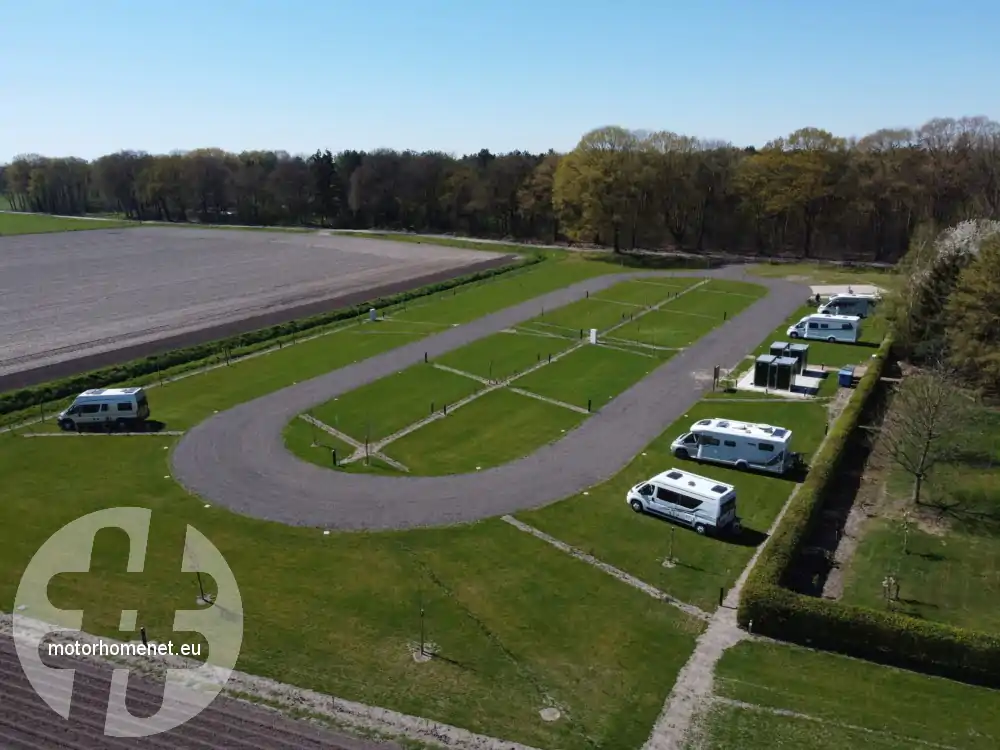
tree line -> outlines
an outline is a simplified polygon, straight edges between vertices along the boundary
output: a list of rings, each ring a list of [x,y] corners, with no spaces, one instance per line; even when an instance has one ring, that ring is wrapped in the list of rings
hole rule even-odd
[[[459,157],[437,152],[390,151],[319,151],[307,157],[279,151],[248,151],[236,154],[213,148],[159,155],[126,150],[93,160],[22,155],[1,169],[0,188],[14,210],[59,214],[112,213],[139,220],[394,229],[548,242],[564,241],[610,246],[617,250],[662,248],[893,262],[904,254],[917,227],[929,221],[942,227],[975,217],[1000,217],[1000,124],[984,117],[934,119],[915,129],[883,129],[859,139],[838,137],[820,128],[804,128],[756,149],[675,134],[606,127],[590,131],[568,154],[492,153],[487,150]]]

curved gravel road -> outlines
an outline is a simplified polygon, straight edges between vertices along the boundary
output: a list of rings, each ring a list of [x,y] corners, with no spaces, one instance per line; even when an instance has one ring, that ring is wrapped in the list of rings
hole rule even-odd
[[[430,477],[395,477],[338,472],[303,461],[289,452],[283,444],[282,429],[297,415],[334,397],[422,361],[425,351],[432,358],[552,310],[629,279],[674,277],[743,278],[743,266],[712,271],[644,272],[616,274],[587,280],[240,405],[212,417],[191,430],[179,442],[172,455],[173,474],[187,490],[238,513],[292,525],[348,530],[386,530],[464,523],[550,504],[610,478],[691,406],[710,385],[712,366],[734,367],[753,347],[804,303],[810,292],[807,287],[779,279],[753,278],[753,282],[769,288],[769,294],[653,371],[558,441],[514,462],[471,474]]]

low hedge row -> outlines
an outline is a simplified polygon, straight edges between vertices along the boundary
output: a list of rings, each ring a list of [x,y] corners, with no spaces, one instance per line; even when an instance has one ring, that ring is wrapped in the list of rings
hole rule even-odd
[[[741,625],[761,635],[891,665],[928,672],[976,684],[1000,686],[1000,638],[890,612],[843,604],[835,601],[798,594],[782,586],[783,577],[795,562],[796,554],[822,508],[826,494],[837,473],[848,442],[883,373],[892,345],[891,337],[886,339],[843,413],[810,468],[810,472],[747,581],[741,597],[737,616]]]
[[[361,315],[372,307],[384,308],[511,272],[541,262],[542,256],[527,256],[517,263],[468,275],[322,314],[195,346],[179,349],[117,365],[52,381],[41,385],[0,394],[0,415],[9,414],[73,396],[89,388],[116,384],[186,365],[204,362],[220,354],[302,333]]]

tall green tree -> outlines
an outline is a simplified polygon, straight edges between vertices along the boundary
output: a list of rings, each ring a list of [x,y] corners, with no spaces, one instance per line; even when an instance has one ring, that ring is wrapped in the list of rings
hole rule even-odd
[[[948,333],[952,363],[970,379],[993,396],[1000,396],[1000,233],[993,235],[982,243],[978,255],[960,274],[947,306]]]

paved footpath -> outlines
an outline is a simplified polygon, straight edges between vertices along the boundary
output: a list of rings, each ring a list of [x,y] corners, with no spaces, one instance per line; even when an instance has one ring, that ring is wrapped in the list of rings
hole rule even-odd
[[[395,477],[338,472],[303,461],[286,450],[281,431],[295,416],[332,398],[423,361],[425,352],[432,358],[565,305],[629,279],[660,277],[744,278],[745,265],[709,271],[623,273],[590,279],[253,400],[214,416],[186,433],[172,454],[173,475],[188,490],[211,502],[245,515],[293,525],[348,530],[386,530],[465,523],[551,504],[610,478],[694,404],[710,386],[713,365],[731,368],[808,299],[810,288],[779,279],[754,277],[747,280],[768,288],[769,294],[656,369],[555,443],[543,447],[531,455],[502,466],[470,474],[435,477]]]

